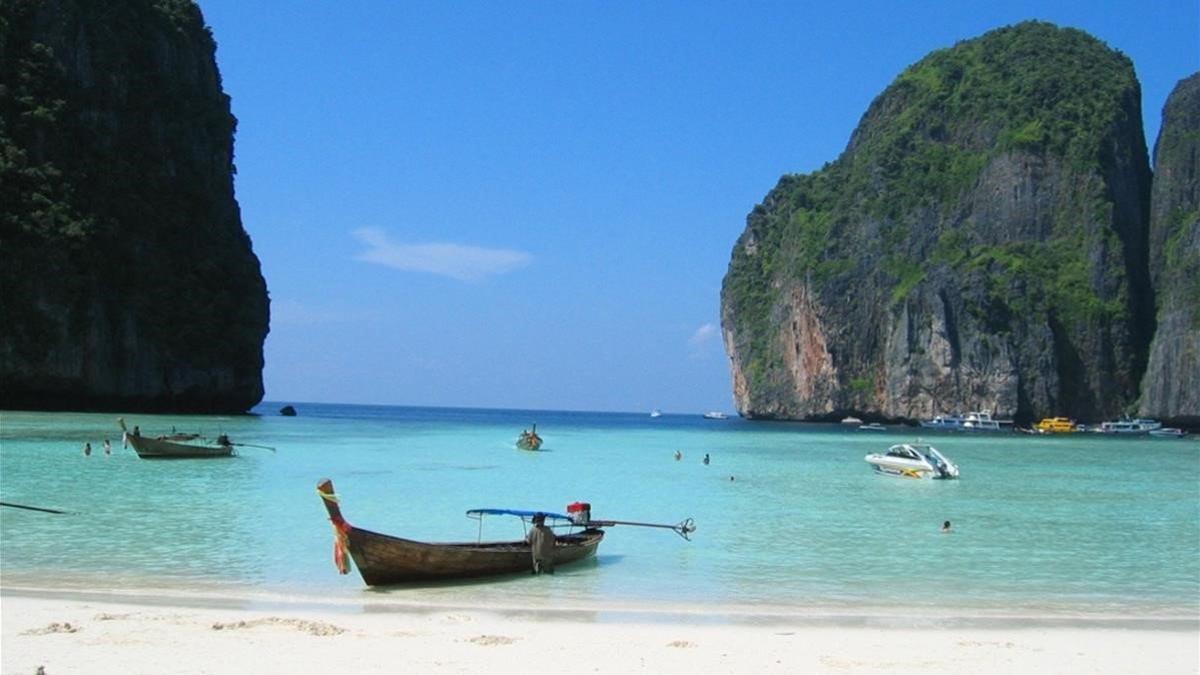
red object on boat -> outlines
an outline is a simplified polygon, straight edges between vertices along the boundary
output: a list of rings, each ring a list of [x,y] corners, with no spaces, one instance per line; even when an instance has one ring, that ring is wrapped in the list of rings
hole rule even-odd
[[[568,516],[577,524],[582,524],[590,521],[590,503],[580,502],[578,501],[566,506]]]

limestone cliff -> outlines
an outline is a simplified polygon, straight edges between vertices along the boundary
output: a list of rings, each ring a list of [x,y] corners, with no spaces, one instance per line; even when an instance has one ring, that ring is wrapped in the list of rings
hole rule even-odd
[[[994,31],[930,55],[907,69],[870,105],[840,158],[813,174],[785,176],[747,218],[746,228],[735,246],[722,290],[722,328],[733,373],[735,401],[740,414],[751,418],[834,419],[849,413],[875,418],[914,419],[957,410],[984,409],[1025,421],[1044,415],[1066,415],[1090,421],[1123,413],[1135,402],[1153,326],[1153,294],[1147,269],[1147,221],[1151,178],[1141,123],[1140,89],[1129,59],[1082,32],[1030,21]]]
[[[1178,83],[1165,105],[1159,135],[1155,145],[1155,170],[1152,192],[1150,224],[1150,269],[1158,300],[1158,322],[1142,387],[1141,413],[1165,419],[1176,424],[1200,425],[1200,72]]]
[[[233,190],[233,136],[235,125],[215,61],[215,45],[198,8],[189,0],[22,0],[0,4],[0,315],[0,406],[8,408],[157,410],[219,412],[243,412],[262,399],[263,342],[268,329],[268,299],[259,264],[243,226]]]

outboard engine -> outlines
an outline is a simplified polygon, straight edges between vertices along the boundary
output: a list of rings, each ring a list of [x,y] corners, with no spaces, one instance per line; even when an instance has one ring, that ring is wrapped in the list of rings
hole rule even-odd
[[[958,467],[952,463],[937,451],[931,448],[930,454],[934,467],[938,474],[938,477],[943,479],[952,478],[958,478],[959,474]]]
[[[586,526],[590,521],[590,503],[581,502],[577,502],[567,505],[567,514],[575,525]]]

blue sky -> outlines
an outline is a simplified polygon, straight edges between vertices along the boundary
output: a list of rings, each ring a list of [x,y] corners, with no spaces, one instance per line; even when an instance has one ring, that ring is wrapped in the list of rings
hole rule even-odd
[[[1131,57],[1141,83],[1148,142],[1152,147],[1166,96],[1177,81],[1200,68],[1200,10],[1195,0],[1155,2],[495,2],[326,2],[198,0],[218,44],[217,60],[238,121],[236,197],[269,287],[273,309],[264,376],[267,401],[667,412],[733,411],[730,377],[719,330],[719,286],[746,215],[784,173],[806,173],[837,157],[869,103],[905,68],[928,53],[1004,25],[1034,18],[1083,29]]]

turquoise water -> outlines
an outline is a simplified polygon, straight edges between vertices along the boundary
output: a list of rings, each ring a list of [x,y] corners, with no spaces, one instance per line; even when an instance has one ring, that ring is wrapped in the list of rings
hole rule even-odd
[[[195,589],[354,602],[376,598],[484,603],[561,603],[613,607],[743,607],[753,611],[920,612],[939,614],[1200,617],[1200,442],[1138,438],[923,434],[962,469],[959,481],[913,481],[875,476],[862,456],[917,437],[916,428],[875,434],[831,426],[705,420],[699,416],[345,406],[300,404],[297,418],[277,416],[278,404],[263,404],[262,416],[222,417],[124,415],[148,435],[177,430],[229,434],[236,442],[274,446],[277,452],[244,447],[233,459],[148,461],[121,447],[114,414],[0,413],[0,494],[3,501],[68,510],[67,516],[0,508],[0,562],[5,585],[122,589]],[[342,577],[331,566],[331,530],[314,485],[323,476],[333,479],[347,519],[360,527],[417,539],[472,541],[479,527],[463,513],[478,506],[562,511],[570,501],[590,501],[596,518],[674,523],[691,516],[699,527],[690,543],[663,529],[611,528],[595,562],[564,568],[552,577],[515,577],[497,582],[367,590],[356,573]],[[541,453],[515,451],[513,440],[533,421],[546,442]],[[521,537],[517,520],[488,519],[484,538]],[[99,451],[105,437],[114,443],[112,458]],[[953,521],[953,534],[939,533],[943,520]],[[95,449],[89,458],[79,452],[85,440]]]

